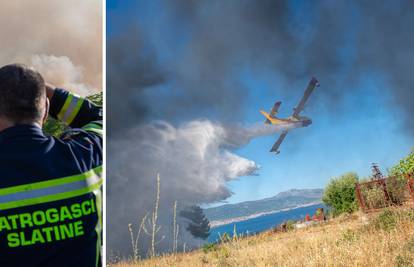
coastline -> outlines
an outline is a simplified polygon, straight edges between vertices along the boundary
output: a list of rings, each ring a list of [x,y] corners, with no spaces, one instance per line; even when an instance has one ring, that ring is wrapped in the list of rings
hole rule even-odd
[[[305,204],[299,205],[292,207],[282,209],[263,212],[261,212],[245,216],[238,217],[222,220],[220,220],[210,221],[210,228],[214,228],[220,226],[243,221],[263,216],[280,212],[287,211],[299,208],[320,204],[323,202],[321,201],[314,201],[316,202],[312,202]]]

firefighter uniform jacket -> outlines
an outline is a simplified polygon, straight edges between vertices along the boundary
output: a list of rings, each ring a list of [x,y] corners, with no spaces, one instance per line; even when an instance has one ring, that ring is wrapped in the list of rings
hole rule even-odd
[[[89,267],[101,265],[102,185],[102,109],[85,99],[61,89],[56,89],[50,104],[49,115],[67,124],[70,128],[59,138],[44,135],[41,129],[35,125],[19,125],[0,131],[0,266],[62,266]]]

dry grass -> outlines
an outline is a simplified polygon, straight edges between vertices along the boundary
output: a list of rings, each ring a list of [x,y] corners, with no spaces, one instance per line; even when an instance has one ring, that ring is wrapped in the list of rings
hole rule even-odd
[[[207,252],[199,250],[188,253],[183,253],[162,256],[134,263],[123,262],[111,266],[115,267],[152,266],[233,266],[241,267],[264,266],[414,266],[414,210],[400,209],[394,211],[391,224],[389,220],[378,221],[378,213],[372,214],[367,217],[360,214],[355,214],[351,216],[337,218],[327,223],[283,233],[275,233],[271,231],[259,235],[241,239],[215,246]],[[387,227],[382,227],[380,223],[385,223]]]

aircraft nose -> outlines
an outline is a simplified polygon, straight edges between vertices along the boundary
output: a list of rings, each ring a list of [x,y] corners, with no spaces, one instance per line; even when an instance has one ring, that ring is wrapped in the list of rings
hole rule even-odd
[[[308,119],[304,121],[303,124],[304,127],[309,126],[311,123],[312,125],[312,120],[310,119]]]

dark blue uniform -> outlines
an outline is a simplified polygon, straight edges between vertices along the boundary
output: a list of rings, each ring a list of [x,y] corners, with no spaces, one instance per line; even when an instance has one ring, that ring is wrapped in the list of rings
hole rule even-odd
[[[71,128],[59,138],[45,136],[40,128],[34,125],[18,125],[0,132],[0,266],[65,266],[88,267],[101,265],[102,185],[102,109],[85,99],[76,96],[61,89],[57,89],[51,101],[50,115],[66,123]]]

